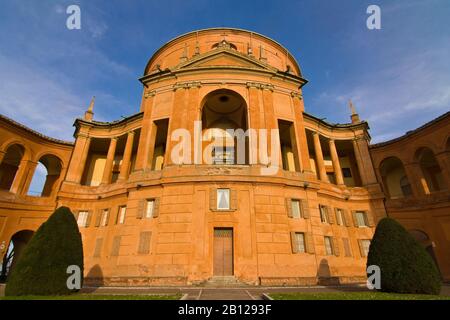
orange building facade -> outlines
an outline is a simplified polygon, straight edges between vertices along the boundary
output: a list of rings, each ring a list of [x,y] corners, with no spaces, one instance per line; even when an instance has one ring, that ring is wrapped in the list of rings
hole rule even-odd
[[[46,137],[5,117],[0,119],[0,257],[6,254],[9,244],[13,243],[17,256],[33,233],[58,206],[68,206],[76,217],[83,239],[86,282],[95,285],[187,285],[226,280],[256,285],[293,285],[364,282],[367,251],[377,221],[386,216],[383,182],[378,163],[386,147],[369,145],[368,123],[360,120],[354,109],[349,124],[329,124],[305,112],[301,89],[306,82],[294,57],[280,44],[262,35],[244,30],[221,28],[191,32],[169,41],[151,57],[140,80],[144,87],[140,112],[121,120],[107,123],[94,120],[94,100],[83,117],[75,121],[75,142],[65,142]],[[26,194],[38,161],[46,167],[48,176],[40,196]],[[448,199],[445,208],[435,214],[445,216],[434,221],[444,232],[426,232],[448,248]],[[442,273],[448,277],[448,260],[438,258]],[[448,141],[442,157],[448,170]],[[444,252],[436,250],[438,256]]]

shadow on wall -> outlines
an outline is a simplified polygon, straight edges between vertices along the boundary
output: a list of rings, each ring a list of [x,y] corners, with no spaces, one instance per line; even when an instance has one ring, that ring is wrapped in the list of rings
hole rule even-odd
[[[96,290],[96,287],[100,287],[104,285],[104,278],[102,268],[97,264],[91,268],[86,276],[85,275],[83,287],[85,287],[83,291],[86,292],[92,292]]]
[[[318,267],[317,273],[318,285],[327,286],[335,286],[340,284],[339,278],[337,277],[332,277],[330,267],[327,259],[322,259]]]

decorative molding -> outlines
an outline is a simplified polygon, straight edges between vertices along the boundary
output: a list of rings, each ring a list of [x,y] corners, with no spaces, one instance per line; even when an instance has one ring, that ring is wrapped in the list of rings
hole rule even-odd
[[[196,88],[200,88],[202,84],[201,83],[200,81],[191,81],[193,82],[189,82],[177,83],[173,85],[173,90],[176,91],[177,89],[181,89],[181,88],[185,89]]]
[[[156,90],[151,90],[153,91],[149,91],[145,93],[144,98],[146,99],[152,97],[156,95]]]
[[[292,91],[291,93],[291,97],[296,98],[298,98],[300,100],[304,99],[303,98],[301,93],[300,92]]]
[[[247,88],[256,88],[262,90],[267,90],[274,91],[274,86],[271,84],[264,83],[252,82],[247,82],[246,84]]]

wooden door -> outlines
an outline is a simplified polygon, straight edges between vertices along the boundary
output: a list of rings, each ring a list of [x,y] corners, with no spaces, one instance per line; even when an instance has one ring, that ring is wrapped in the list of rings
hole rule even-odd
[[[233,229],[218,228],[214,230],[214,266],[214,276],[228,276],[233,275]]]

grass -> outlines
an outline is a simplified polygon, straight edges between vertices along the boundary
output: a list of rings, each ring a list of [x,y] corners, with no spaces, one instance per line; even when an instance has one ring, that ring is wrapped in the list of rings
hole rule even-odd
[[[326,293],[290,293],[270,294],[270,297],[276,300],[450,300],[450,296],[436,295],[410,294],[387,293],[381,292],[328,292]]]
[[[111,295],[89,294],[72,294],[74,295],[62,296],[6,296],[0,297],[0,300],[178,300],[181,298],[181,294],[174,294],[166,295],[162,294],[140,295]]]

